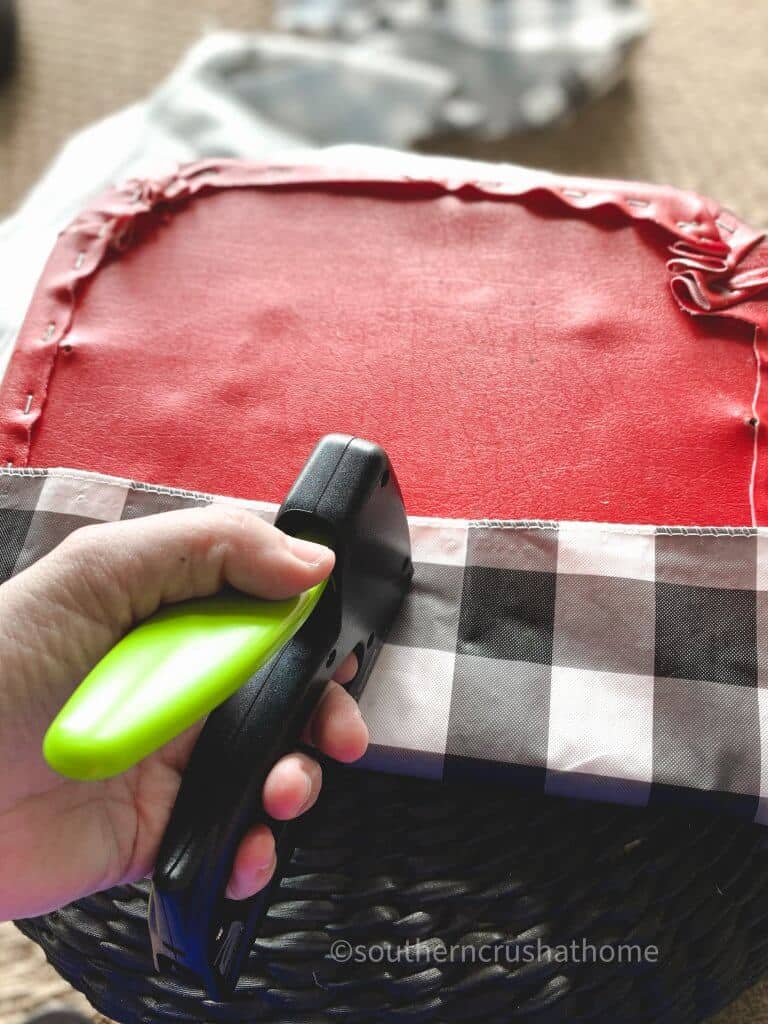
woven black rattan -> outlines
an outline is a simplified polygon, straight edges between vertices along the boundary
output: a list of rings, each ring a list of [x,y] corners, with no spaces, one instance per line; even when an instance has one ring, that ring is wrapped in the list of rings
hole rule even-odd
[[[49,916],[19,923],[22,930],[42,946],[52,964],[104,1014],[126,1024],[173,1021],[239,1022],[262,1021],[303,1024],[446,1021],[638,1024],[684,1024],[704,1018],[732,999],[762,973],[768,961],[768,852],[761,828],[737,821],[547,799],[481,787],[455,787],[328,767],[322,800],[298,828],[300,846],[255,947],[235,1003],[208,1003],[192,985],[155,975],[151,965],[146,925],[146,886],[127,886],[82,901]],[[551,947],[572,942],[657,945],[658,963],[559,962],[525,963],[521,945],[539,939]],[[385,962],[337,963],[329,956],[332,942],[390,946]],[[412,944],[418,941],[464,946],[463,962],[418,958]],[[495,963],[474,962],[465,949],[511,944]]]

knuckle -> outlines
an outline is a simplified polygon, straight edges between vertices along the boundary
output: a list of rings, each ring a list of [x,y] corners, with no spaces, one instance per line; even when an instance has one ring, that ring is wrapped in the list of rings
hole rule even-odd
[[[211,505],[202,511],[205,528],[210,534],[219,539],[223,533],[260,531],[267,526],[253,511],[237,506]]]
[[[99,549],[108,538],[109,524],[99,523],[85,525],[75,530],[66,537],[58,547],[61,554],[67,556],[75,558],[82,558]]]
[[[239,546],[244,543],[257,541],[262,544],[282,542],[284,536],[252,511],[241,507],[212,505],[201,511],[198,524],[198,528],[193,537],[195,552],[205,558],[216,557],[233,545]]]

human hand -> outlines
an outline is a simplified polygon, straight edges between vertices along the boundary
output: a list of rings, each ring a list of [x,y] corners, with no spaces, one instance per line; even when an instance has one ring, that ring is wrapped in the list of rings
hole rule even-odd
[[[288,537],[245,509],[214,507],[165,513],[142,519],[90,526],[76,531],[47,556],[0,587],[0,919],[40,915],[86,894],[146,876],[151,871],[185,766],[203,723],[199,723],[122,775],[100,782],[77,782],[60,777],[47,766],[42,755],[43,734],[71,693],[97,661],[134,625],[165,604],[214,594],[225,585],[271,600],[292,596],[330,575],[334,553],[322,546]],[[305,738],[326,754],[343,762],[357,760],[365,751],[369,737],[356,703],[340,684],[354,677],[356,665],[353,657],[344,663],[318,703]],[[298,816],[315,803],[322,783],[319,763],[296,751],[281,759],[264,782],[263,799],[267,814],[282,820]],[[255,827],[241,842],[228,888],[229,898],[242,899],[266,885],[275,868],[275,842],[266,824]]]

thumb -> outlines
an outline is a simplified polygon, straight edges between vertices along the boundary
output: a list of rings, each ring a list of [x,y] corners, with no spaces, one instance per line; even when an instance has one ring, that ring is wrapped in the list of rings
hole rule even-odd
[[[204,508],[163,513],[144,518],[89,526],[77,530],[49,554],[2,587],[3,604],[24,601],[26,615],[34,614],[35,602],[25,599],[34,594],[44,599],[50,621],[51,607],[98,627],[107,646],[138,621],[150,615],[164,604],[213,594],[227,584],[252,595],[280,600],[313,586],[329,575],[334,563],[334,553],[326,546],[287,536],[249,510],[215,505]]]

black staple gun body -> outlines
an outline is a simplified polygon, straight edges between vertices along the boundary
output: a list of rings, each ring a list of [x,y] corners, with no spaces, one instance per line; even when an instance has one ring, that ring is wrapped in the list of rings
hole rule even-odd
[[[275,884],[248,901],[226,900],[225,891],[239,842],[247,830],[259,821],[268,821],[275,833],[278,850],[277,880],[291,857],[290,830],[267,818],[261,804],[262,783],[277,760],[300,743],[301,733],[327,681],[350,651],[357,654],[359,669],[353,685],[361,690],[409,585],[412,573],[408,525],[398,483],[385,452],[373,443],[342,435],[329,435],[318,444],[279,511],[275,524],[287,533],[323,541],[335,550],[336,562],[332,577],[310,617],[295,636],[251,679],[210,715],[192,754],[159,852],[150,899],[150,931],[156,968],[195,974],[211,998],[224,1000],[235,988]]]

